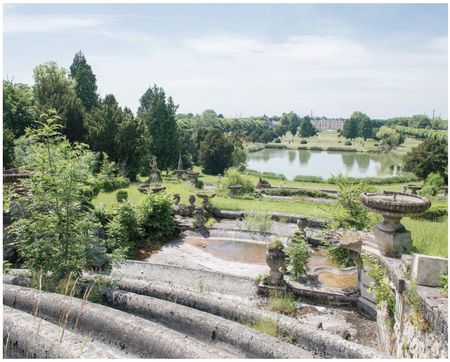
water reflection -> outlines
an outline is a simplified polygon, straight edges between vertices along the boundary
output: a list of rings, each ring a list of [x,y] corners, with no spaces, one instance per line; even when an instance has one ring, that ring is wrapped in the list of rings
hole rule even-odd
[[[291,180],[297,175],[319,176],[325,178],[340,173],[353,177],[384,177],[392,175],[397,175],[401,170],[401,163],[399,159],[390,154],[344,152],[328,151],[272,149],[266,149],[250,153],[247,160],[247,164],[248,168],[263,172],[273,172],[283,174]]]

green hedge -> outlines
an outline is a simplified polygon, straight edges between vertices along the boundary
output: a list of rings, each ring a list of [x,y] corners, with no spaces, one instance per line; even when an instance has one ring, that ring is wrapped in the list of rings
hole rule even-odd
[[[391,176],[393,177],[379,178],[371,177],[365,178],[361,178],[347,177],[350,183],[354,183],[355,184],[364,181],[370,185],[383,185],[401,183],[414,182],[418,180],[418,178],[414,176]],[[294,181],[299,182],[322,183],[336,184],[337,176],[333,176],[328,179],[316,176],[307,176],[299,175],[294,177]]]
[[[439,206],[433,207],[433,206],[428,210],[426,211],[422,214],[412,218],[414,219],[418,219],[430,221],[439,221],[448,215],[448,211],[447,207],[443,206]]]
[[[402,183],[413,182],[418,180],[418,178],[414,176],[391,176],[393,177],[379,178],[371,177],[365,178],[361,178],[347,177],[350,183],[358,183],[364,181],[370,185],[382,185]],[[335,184],[339,177],[333,176],[326,181],[331,184]]]
[[[324,178],[316,176],[307,176],[299,175],[294,177],[294,181],[301,182],[320,183],[325,183],[327,182]]]
[[[246,174],[259,177],[270,179],[282,180],[286,180],[286,178],[283,174],[279,174],[271,172],[259,172],[255,170],[249,169],[247,169],[243,172]]]
[[[429,138],[434,139],[440,141],[448,142],[448,135],[447,131],[440,130],[436,130],[417,128],[402,126],[394,126],[393,128],[400,133],[420,139],[425,139]]]
[[[305,196],[321,198],[334,198],[334,197],[324,192],[316,190],[300,189],[264,189],[260,192],[267,195],[276,196]]]

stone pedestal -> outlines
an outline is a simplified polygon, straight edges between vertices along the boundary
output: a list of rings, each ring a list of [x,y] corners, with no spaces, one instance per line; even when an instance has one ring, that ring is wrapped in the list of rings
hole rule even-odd
[[[382,255],[400,258],[403,253],[408,253],[412,248],[412,244],[411,233],[403,227],[399,220],[390,220],[385,218],[385,220],[374,227],[373,231],[373,235],[375,239],[375,243]]]

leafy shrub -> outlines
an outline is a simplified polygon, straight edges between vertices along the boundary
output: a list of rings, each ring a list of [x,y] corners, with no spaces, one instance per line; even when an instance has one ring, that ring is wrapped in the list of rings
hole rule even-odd
[[[19,252],[24,262],[24,266],[34,271],[51,272],[56,279],[62,279],[71,273],[80,273],[83,268],[100,268],[112,260],[105,250],[104,242],[93,234],[96,226],[91,210],[78,206],[86,200],[82,195],[92,176],[89,162],[93,155],[84,145],[69,142],[61,133],[60,119],[50,112],[42,116],[47,118],[36,128],[29,128],[24,138],[28,146],[23,151],[19,166],[32,171],[29,178],[23,181],[25,187],[33,190],[32,194],[23,195],[19,200],[27,205],[26,216],[11,224],[11,230],[19,244]]]
[[[286,179],[285,175],[271,172],[259,172],[255,170],[247,169],[243,172],[246,174],[264,178],[271,179],[282,180],[286,180]]]
[[[341,247],[337,247],[332,245],[330,245],[326,251],[327,257],[339,267],[343,268],[348,267],[354,266],[355,265],[354,261],[350,258],[350,255],[349,250]]]
[[[299,175],[294,177],[294,181],[298,182],[302,182],[319,183],[324,183],[327,181],[322,178],[323,177],[315,176],[307,176]]]
[[[121,189],[116,192],[116,199],[119,203],[128,199],[128,194],[127,190]]]
[[[426,211],[422,214],[418,216],[412,217],[414,219],[425,220],[437,222],[442,221],[442,219],[446,217],[448,215],[448,211],[447,207],[443,206],[431,206],[431,208]]]
[[[302,189],[262,189],[261,193],[273,196],[304,196],[320,198],[332,198],[334,197],[326,193],[321,191],[316,190]]]
[[[311,255],[308,243],[303,239],[293,242],[291,241],[288,247],[287,252],[289,259],[289,268],[294,278],[298,279],[307,274],[307,264]]]
[[[432,197],[438,195],[442,190],[443,185],[444,187],[444,180],[440,174],[436,173],[430,173],[427,177],[421,190],[418,191],[419,194],[423,196]]]
[[[299,142],[302,144],[307,144],[308,143],[307,140],[303,139]]]
[[[355,148],[341,147],[328,147],[327,146],[326,151],[330,151],[345,152],[356,152],[356,150]]]
[[[138,219],[139,225],[142,231],[142,235],[145,245],[150,246],[164,241],[168,238],[173,235],[176,229],[176,225],[172,208],[172,199],[165,193],[150,193],[144,200],[138,212]]]
[[[268,212],[250,212],[245,216],[244,220],[241,225],[243,224],[244,228],[249,231],[254,231],[262,233],[266,233],[270,231],[273,223],[271,216]]]
[[[230,191],[226,188],[230,185],[239,184],[243,187],[237,192],[240,194],[246,194],[254,192],[254,186],[252,180],[242,174],[234,168],[231,168],[226,171],[223,179],[223,183],[221,185],[222,189],[222,193]]]
[[[277,140],[276,138],[274,142],[278,144],[282,142],[281,141],[278,137]]]
[[[352,144],[352,142],[350,141],[346,141],[344,144],[347,146],[351,146]]]
[[[368,185],[383,185],[388,184],[405,183],[410,182],[417,181],[417,176],[391,176],[393,177],[380,178],[372,177],[362,178],[346,177],[347,182],[351,184],[357,184],[363,181]],[[339,180],[341,176],[331,176],[326,182],[332,184],[336,184],[338,180]]]
[[[332,210],[333,218],[336,223],[336,227],[345,229],[354,228],[361,230],[370,226],[371,226],[371,220],[368,211],[359,200],[361,193],[372,191],[372,189],[363,181],[357,184],[352,184],[347,177],[341,175],[336,178],[336,184],[338,187],[338,205]]]
[[[116,214],[112,219],[107,226],[107,243],[110,250],[123,249],[126,254],[133,256],[135,251],[140,244],[141,234],[136,212],[130,203],[126,201],[120,203]]]
[[[318,146],[312,146],[311,145],[310,150],[314,150],[323,151],[324,149],[322,147]]]
[[[266,148],[275,149],[286,149],[287,147],[287,146],[283,144],[274,143],[270,143],[266,145]]]
[[[375,302],[378,308],[382,302],[386,302],[389,313],[391,317],[394,317],[396,305],[395,296],[389,284],[389,281],[383,268],[375,259],[367,254],[363,254],[362,256],[364,268],[367,272],[367,275],[373,279],[371,287],[371,292],[373,292],[375,298]]]

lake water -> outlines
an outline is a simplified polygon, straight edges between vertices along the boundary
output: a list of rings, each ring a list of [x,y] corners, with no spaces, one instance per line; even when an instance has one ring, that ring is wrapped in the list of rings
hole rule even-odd
[[[383,177],[394,176],[401,172],[401,161],[389,154],[381,153],[344,152],[334,151],[296,150],[280,149],[265,149],[249,153],[247,160],[247,168],[261,172],[272,172],[285,175],[288,180],[292,180],[296,175],[311,176],[319,176],[326,179],[333,175],[340,173],[352,177]]]

